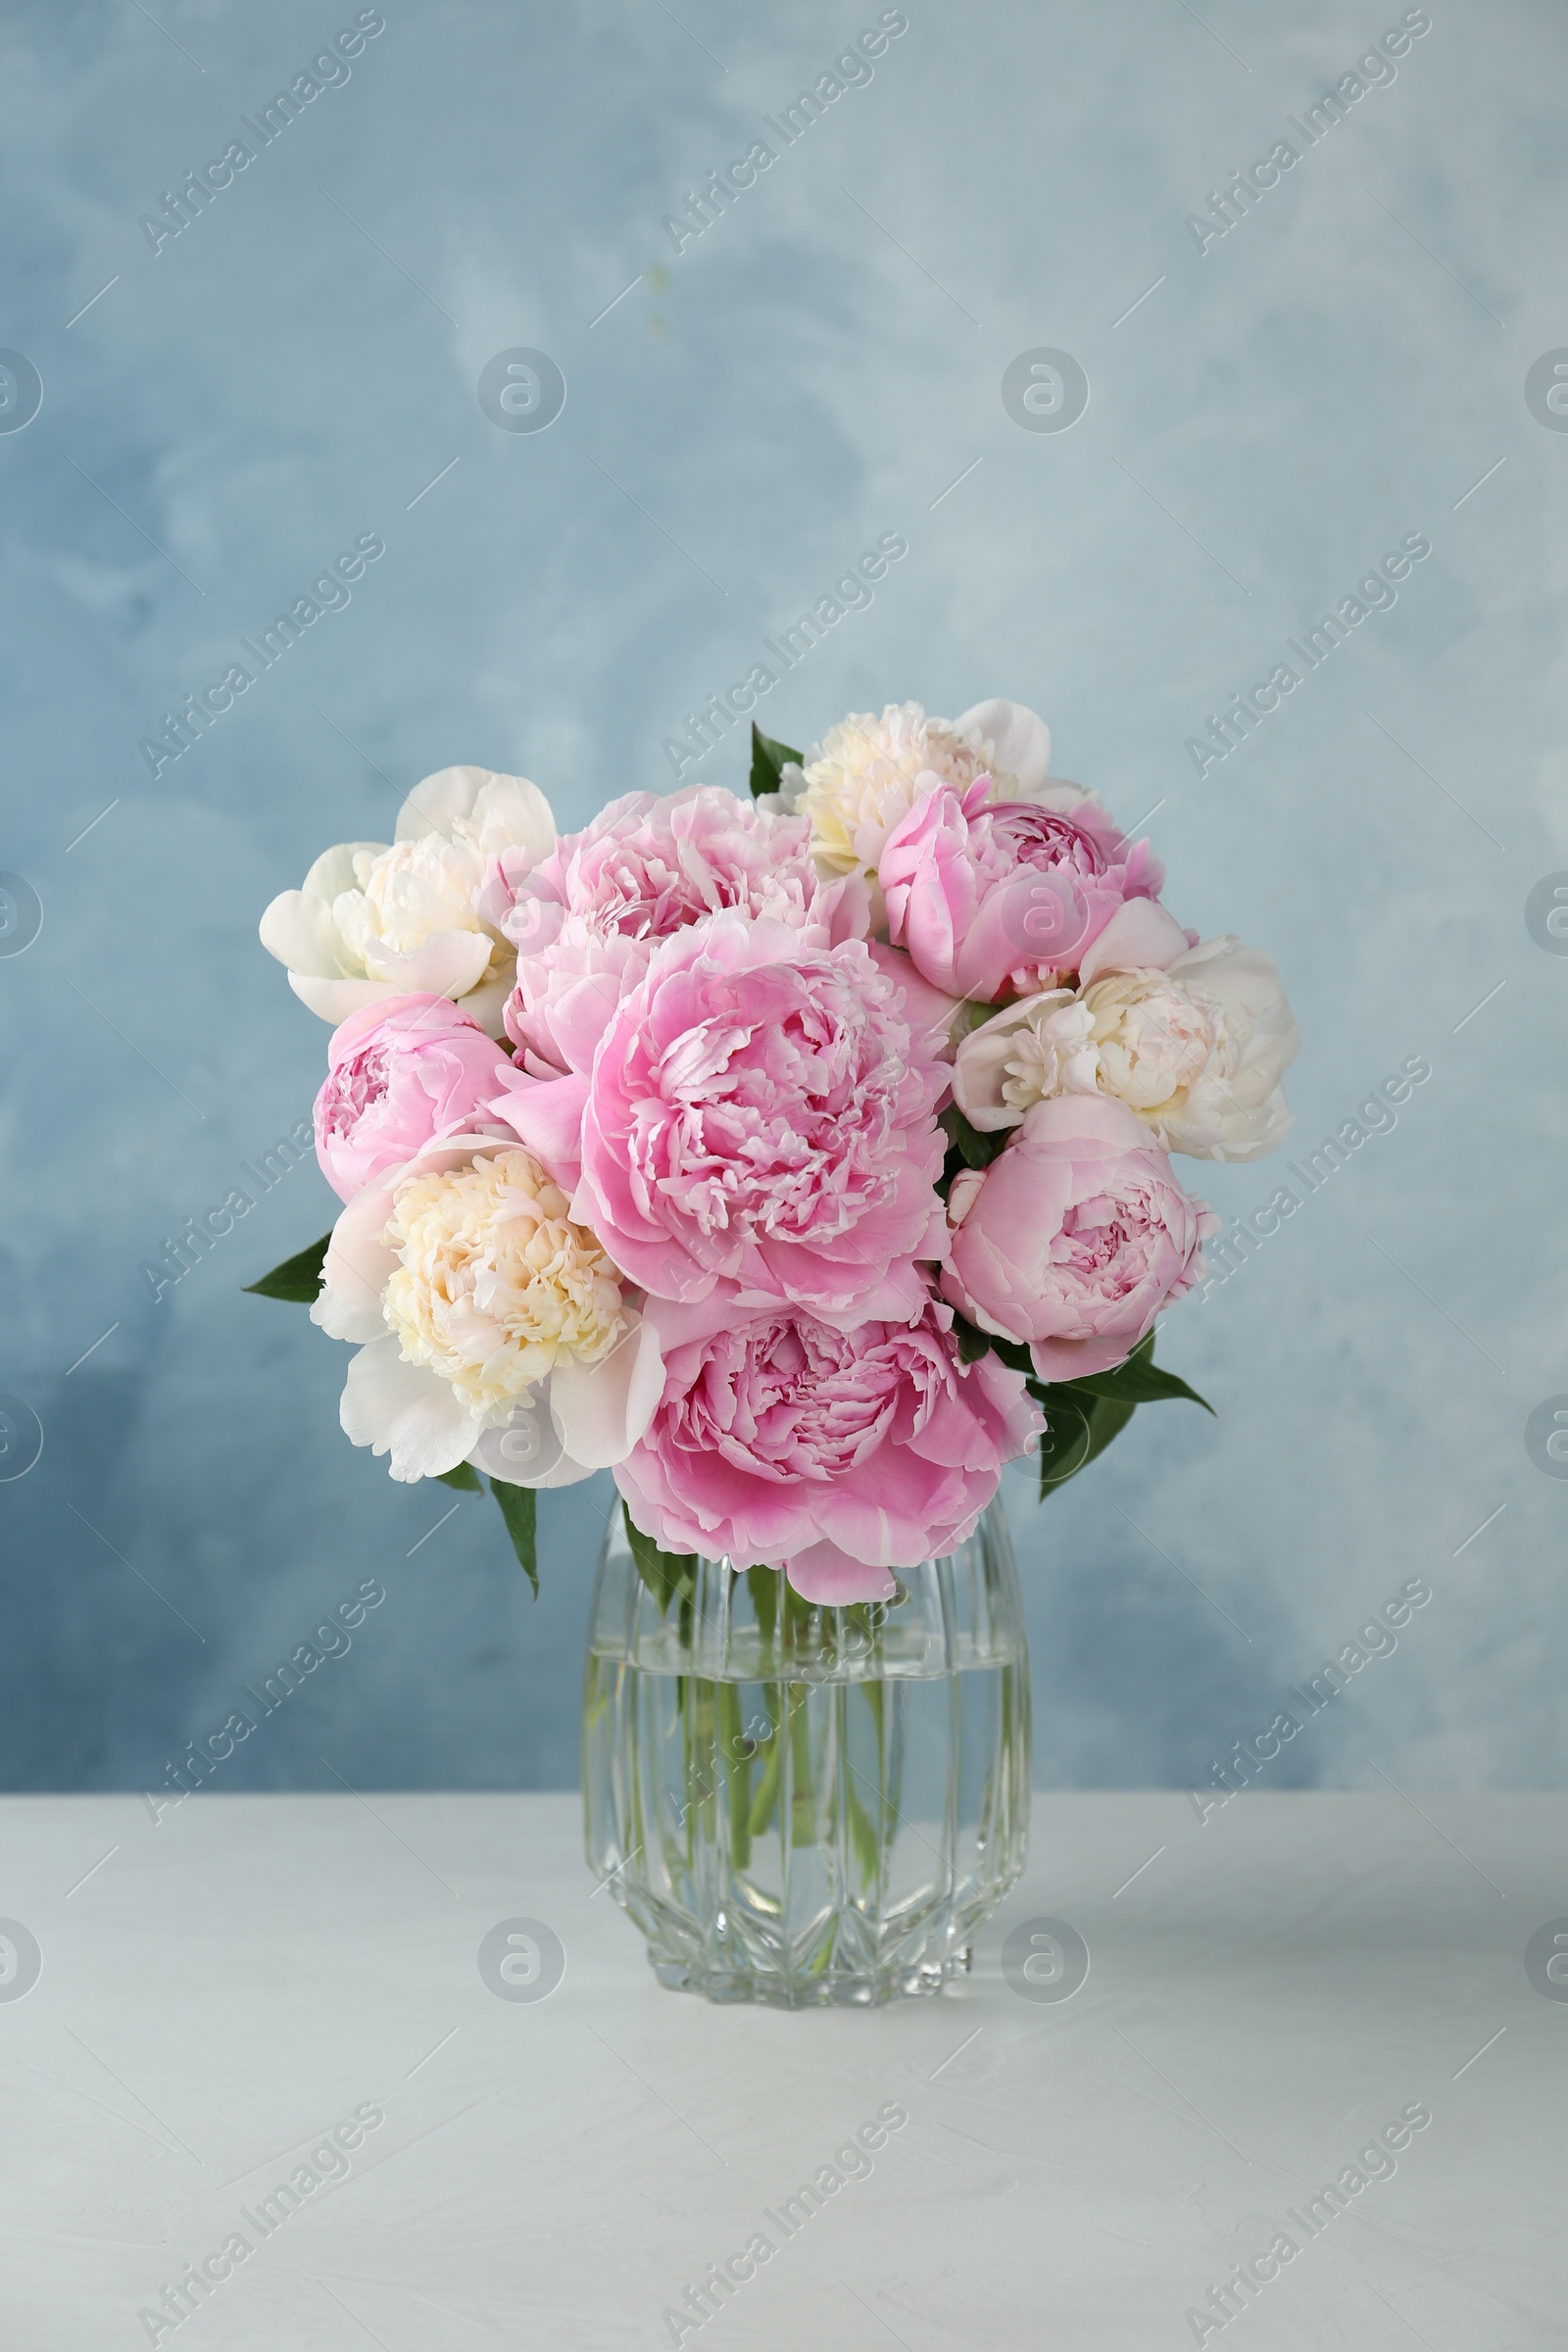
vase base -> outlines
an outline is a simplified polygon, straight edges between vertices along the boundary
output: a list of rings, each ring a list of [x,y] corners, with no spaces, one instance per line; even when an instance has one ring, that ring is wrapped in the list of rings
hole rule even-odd
[[[705,1968],[685,1962],[659,1959],[650,1951],[648,1958],[658,1980],[665,1988],[693,1993],[715,2004],[753,2004],[784,2009],[876,2006],[896,1999],[939,1994],[950,1980],[968,1974],[971,1963],[970,1947],[962,1945],[942,1961],[931,1960],[866,1973],[826,1972],[793,1977],[727,1968]]]

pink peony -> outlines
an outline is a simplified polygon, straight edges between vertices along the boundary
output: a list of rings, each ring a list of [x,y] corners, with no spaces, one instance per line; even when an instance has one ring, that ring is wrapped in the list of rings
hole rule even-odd
[[[1162,1306],[1183,1294],[1203,1272],[1200,1244],[1220,1228],[1208,1205],[1186,1195],[1145,1124],[1122,1103],[1099,1095],[1074,1093],[1040,1102],[1027,1112],[1005,1149],[986,1170],[962,1170],[952,1184],[948,1214],[954,1229],[951,1257],[940,1278],[943,1294],[981,1329],[1030,1345],[1036,1371],[1048,1383],[1102,1371],[1122,1361],[1151,1328]]]
[[[994,1002],[1007,989],[1021,995],[1057,985],[1127,899],[1156,898],[1164,873],[1146,843],[1129,845],[1101,805],[1067,785],[1055,796],[1067,805],[1016,802],[988,806],[990,779],[981,777],[962,795],[948,785],[921,798],[889,836],[879,866],[893,943],[906,948],[923,977],[937,988],[979,1001]]]
[[[869,955],[883,975],[902,992],[902,1012],[912,1028],[930,1037],[933,1051],[945,1061],[954,1060],[953,1026],[963,1001],[934,987],[923,978],[906,952],[876,940],[867,941]]]
[[[810,853],[808,818],[774,813],[720,787],[694,784],[663,798],[633,792],[612,803],[582,832],[563,838],[553,854],[530,871],[525,858],[504,855],[493,864],[478,903],[485,919],[494,923],[518,950],[517,984],[504,1015],[525,1069],[544,1078],[586,1068],[617,1001],[644,976],[656,943],[716,911],[731,908],[797,926],[840,914],[834,936],[864,929],[864,886],[821,888]]]
[[[509,1066],[504,1051],[489,1039],[478,1022],[442,995],[409,995],[363,1006],[334,1030],[328,1046],[329,1071],[314,1105],[318,1160],[328,1182],[345,1201],[390,1167],[411,1159],[431,1138],[471,1122]]]
[[[949,1553],[967,1537],[997,1489],[1003,1464],[1024,1450],[1042,1424],[1019,1376],[989,1355],[966,1368],[952,1338],[950,1310],[930,1298],[912,1324],[873,1320],[844,1331],[788,1309],[739,1317],[729,1302],[711,1298],[701,1306],[648,1305],[666,1362],[663,1396],[647,1431],[614,1472],[637,1524],[665,1548],[729,1557],[735,1566],[783,1566],[797,1592],[825,1606],[892,1596],[890,1570]]]
[[[914,1261],[946,1254],[946,1226],[933,1185],[943,1163],[943,1139],[933,1113],[948,1079],[929,1027],[905,1017],[903,990],[882,974],[861,941],[828,945],[825,933],[727,911],[658,946],[643,981],[617,1005],[586,1082],[569,1078],[536,1090],[543,1099],[582,1090],[581,1178],[573,1209],[632,1281],[660,1298],[701,1300],[722,1284],[741,1306],[795,1302],[836,1321],[919,1314],[927,1289]],[[527,1083],[507,1099],[503,1114],[529,1138]]]

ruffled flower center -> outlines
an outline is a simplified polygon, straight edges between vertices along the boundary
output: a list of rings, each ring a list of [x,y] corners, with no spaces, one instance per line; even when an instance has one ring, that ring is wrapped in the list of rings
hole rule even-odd
[[[1218,1007],[1204,1002],[1179,983],[1142,974],[1113,976],[1091,985],[1084,998],[1099,1050],[1102,1085],[1142,1114],[1168,1109],[1214,1062],[1220,1076],[1227,1075],[1229,1036]]]
[[[1022,867],[1093,879],[1107,872],[1125,854],[1126,846],[1110,821],[1080,809],[1070,813],[1024,803],[1005,803],[968,812],[970,852],[986,877],[1000,879]]]
[[[1096,1087],[1099,1062],[1093,1017],[1085,1004],[1056,1004],[1021,1022],[1011,1034],[1001,1093],[1006,1106],[1023,1112],[1039,1101],[1066,1092],[1091,1092]]]
[[[438,1372],[487,1427],[503,1423],[563,1356],[591,1365],[606,1358],[627,1327],[615,1271],[592,1233],[568,1220],[566,1199],[528,1152],[511,1148],[451,1172],[412,1174],[398,1186],[385,1238],[400,1257],[383,1296],[383,1314],[407,1360]]]
[[[801,919],[817,887],[808,853],[808,829],[803,820],[759,811],[717,788],[704,788],[670,808],[636,797],[623,815],[602,820],[557,858],[558,887],[568,912],[587,917],[598,930],[640,939],[662,939],[707,915],[732,906],[750,914]]]
[[[747,975],[744,1019],[724,1002],[733,992],[721,978],[709,982],[690,1025],[682,1025],[662,1047],[649,1040],[655,1096],[637,1102],[630,1152],[643,1182],[707,1236],[729,1237],[739,1229],[760,1239],[805,1239],[818,1247],[850,1231],[867,1212],[895,1196],[903,1147],[897,1136],[910,1115],[910,1074],[904,1032],[885,1017],[886,983],[824,958]]]
[[[1065,1292],[1081,1299],[1090,1295],[1106,1301],[1124,1298],[1145,1284],[1169,1234],[1156,1198],[1138,1188],[1132,1187],[1083,1198],[1069,1207],[1049,1251],[1049,1262]]]
[[[337,1140],[351,1136],[368,1111],[382,1104],[392,1084],[393,1059],[384,1046],[378,1045],[356,1052],[337,1066],[325,1091],[320,1129],[324,1139]]]
[[[711,1341],[701,1375],[677,1406],[670,1435],[679,1446],[700,1453],[716,1452],[739,1468],[782,1486],[800,1480],[820,1483],[844,1476],[893,1434],[906,1441],[924,1425],[940,1393],[954,1384],[953,1367],[933,1328],[876,1324],[846,1334],[804,1315],[766,1319]]]
[[[360,851],[354,859],[358,889],[335,898],[332,915],[345,946],[364,964],[368,951],[379,947],[396,954],[414,954],[434,931],[483,932],[486,928],[474,910],[473,898],[484,872],[484,858],[471,843],[446,841],[434,835],[398,843],[376,853]]]

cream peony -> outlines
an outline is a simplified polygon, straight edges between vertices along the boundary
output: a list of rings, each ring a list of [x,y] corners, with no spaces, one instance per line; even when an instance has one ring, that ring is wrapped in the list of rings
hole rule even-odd
[[[400,1261],[387,1284],[382,1312],[407,1360],[426,1365],[447,1380],[469,1409],[494,1423],[552,1372],[559,1355],[591,1365],[602,1361],[624,1333],[619,1287],[607,1255],[591,1235],[568,1220],[566,1197],[543,1173],[532,1156],[521,1150],[502,1151],[447,1174],[423,1173],[403,1178],[385,1233]]]
[[[1227,1162],[1251,1160],[1283,1145],[1294,1121],[1281,1081],[1299,1045],[1299,1035],[1271,957],[1229,935],[1190,949],[1179,927],[1157,908],[1141,916],[1138,943],[1150,960],[1107,968],[1102,942],[1085,961],[1090,977],[1078,996],[1057,990],[1006,1007],[965,1038],[956,1053],[954,1099],[976,1129],[993,1132],[1016,1126],[1035,1102],[1067,1094],[1096,1092],[1113,1097],[1138,1115],[1166,1150]],[[1156,936],[1155,915],[1169,927],[1162,941]]]
[[[513,1484],[565,1485],[623,1458],[646,1428],[662,1393],[662,1369],[658,1338],[623,1293],[615,1270],[592,1233],[569,1219],[567,1200],[529,1152],[502,1136],[469,1135],[444,1139],[356,1194],[333,1232],[313,1318],[332,1336],[361,1344],[346,1382],[339,1418],[351,1441],[391,1456],[391,1476],[402,1481],[441,1475],[465,1459]]]
[[[1227,934],[1187,951],[1166,969],[1106,974],[1083,991],[1100,1054],[1100,1084],[1144,1118],[1167,1150],[1221,1161],[1250,1161],[1284,1145],[1294,1122],[1282,1082],[1301,1040],[1272,957]]]
[[[970,1123],[980,1132],[996,1132],[1018,1124],[1032,1103],[1065,1093],[1098,1091],[1099,1059],[1092,1015],[1070,989],[1055,989],[1026,999],[973,1030],[959,1045],[954,1069],[954,1099]]]
[[[811,747],[800,771],[785,769],[781,793],[788,804],[810,818],[812,850],[822,869],[833,874],[874,874],[885,837],[922,795],[941,782],[952,782],[961,794],[985,769],[978,749],[943,720],[928,717],[918,702],[887,706],[879,718],[867,713],[852,713],[832,727],[820,744]]]
[[[514,865],[537,862],[555,847],[555,825],[548,802],[531,781],[460,765],[429,776],[410,795],[399,814],[394,844],[349,843],[331,848],[312,865],[301,890],[282,893],[270,904],[261,922],[261,941],[289,970],[290,987],[313,1011],[337,1024],[366,1004],[412,993],[444,996],[462,1004],[493,1037],[502,1035],[502,1009],[514,981],[514,956],[510,944],[474,910],[489,860],[509,850]]]

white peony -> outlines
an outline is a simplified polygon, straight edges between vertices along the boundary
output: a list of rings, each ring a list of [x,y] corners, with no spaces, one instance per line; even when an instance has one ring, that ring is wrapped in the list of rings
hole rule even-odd
[[[1057,1094],[1097,1091],[1112,1096],[1144,1119],[1165,1150],[1217,1160],[1247,1162],[1283,1145],[1294,1121],[1281,1081],[1300,1042],[1273,958],[1229,935],[1193,947],[1165,911],[1148,902],[1124,906],[1085,958],[1080,992],[1054,991],[1007,1006],[962,1040],[955,1059],[954,1100],[978,1131],[993,1132],[1018,1125],[1032,1103]]]
[[[1072,798],[1089,798],[1083,788],[1049,777],[1051,735],[1046,722],[1028,708],[1002,698],[992,698],[973,706],[953,722],[955,731],[977,750],[980,767],[994,778],[993,799],[1038,801],[1046,797],[1048,789],[1060,790]]]
[[[529,1152],[502,1134],[444,1138],[355,1195],[334,1227],[312,1318],[332,1336],[360,1344],[344,1389],[339,1419],[352,1442],[390,1455],[391,1476],[405,1482],[443,1474],[466,1460],[510,1483],[533,1487],[570,1484],[624,1458],[649,1424],[662,1389],[662,1360],[657,1335],[623,1294],[615,1270],[591,1232],[569,1220],[567,1200]]]
[[[970,1123],[980,1132],[995,1132],[1020,1123],[1026,1110],[1039,1101],[1069,1092],[1096,1093],[1099,1082],[1099,1054],[1095,1043],[1093,1017],[1070,989],[1055,989],[1026,999],[975,1028],[958,1047],[953,1078],[954,1099]]]
[[[1282,1078],[1299,1049],[1300,1033],[1283,991],[1274,957],[1227,934],[1188,950],[1165,970],[1102,977],[1083,992],[1094,1017],[1103,1090],[1116,1093],[1147,1120],[1167,1150],[1220,1161],[1251,1161],[1283,1146],[1294,1124]],[[1141,1099],[1163,1086],[1171,1090],[1152,1102]]]
[[[440,994],[462,1004],[495,1038],[502,1035],[501,1011],[513,985],[515,956],[509,943],[477,914],[474,904],[491,860],[506,850],[533,864],[550,854],[556,839],[553,815],[544,795],[527,779],[458,765],[423,779],[401,808],[394,844],[339,844],[316,859],[301,890],[284,892],[270,904],[260,923],[263,945],[288,967],[291,988],[312,1010],[336,1024],[365,1004],[407,994]]]

